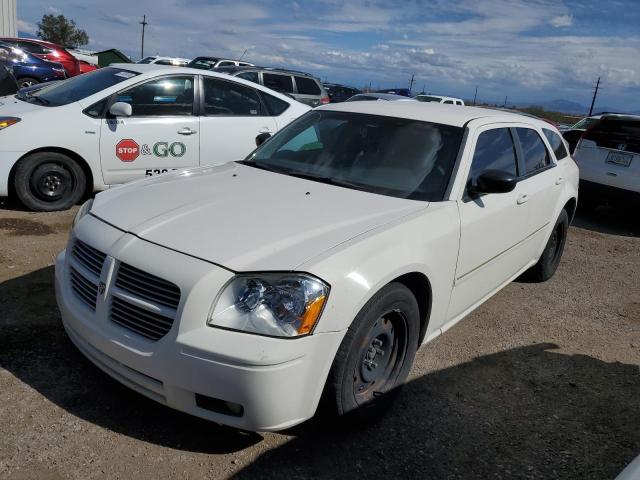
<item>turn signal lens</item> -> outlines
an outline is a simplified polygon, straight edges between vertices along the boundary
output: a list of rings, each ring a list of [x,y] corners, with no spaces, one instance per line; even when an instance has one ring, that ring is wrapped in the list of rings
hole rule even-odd
[[[4,129],[21,121],[21,119],[17,117],[0,117],[0,130]]]

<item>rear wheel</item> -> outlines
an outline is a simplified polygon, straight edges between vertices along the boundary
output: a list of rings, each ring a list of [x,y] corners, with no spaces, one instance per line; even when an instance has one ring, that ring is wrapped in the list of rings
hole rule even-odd
[[[325,391],[325,398],[338,415],[349,415],[360,418],[369,418],[378,414],[392,402],[408,375],[417,351],[420,325],[419,308],[416,300],[410,289],[399,283],[391,283],[378,292],[360,311],[346,335],[335,357]]]
[[[34,78],[30,77],[23,77],[17,80],[19,88],[23,88],[32,86],[37,84],[41,82],[40,81]]]
[[[54,152],[40,152],[29,155],[19,162],[15,172],[14,186],[16,194],[23,205],[32,210],[39,211],[51,211],[68,209],[77,203],[85,192],[86,184],[86,178],[84,172],[77,162],[66,155]]]
[[[525,277],[533,281],[542,282],[551,278],[554,274],[560,262],[563,252],[568,229],[569,218],[566,210],[562,210],[555,224],[554,228],[542,254],[538,262],[525,273]]]

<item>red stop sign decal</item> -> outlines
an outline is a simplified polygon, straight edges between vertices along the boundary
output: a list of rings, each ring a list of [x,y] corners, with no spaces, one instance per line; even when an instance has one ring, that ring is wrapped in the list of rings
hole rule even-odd
[[[135,160],[139,155],[139,146],[134,140],[130,139],[123,139],[116,144],[116,155],[121,161],[126,162],[130,162]]]

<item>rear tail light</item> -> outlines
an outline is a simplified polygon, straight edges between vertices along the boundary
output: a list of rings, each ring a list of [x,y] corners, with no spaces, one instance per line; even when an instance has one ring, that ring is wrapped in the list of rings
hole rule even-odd
[[[326,104],[330,103],[330,98],[327,96],[320,98],[320,103],[322,104]]]

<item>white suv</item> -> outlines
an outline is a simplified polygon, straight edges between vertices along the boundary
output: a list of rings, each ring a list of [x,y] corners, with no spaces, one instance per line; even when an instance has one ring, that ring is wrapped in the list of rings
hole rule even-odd
[[[459,98],[435,95],[418,94],[415,99],[422,102],[433,102],[437,103],[458,105],[463,106],[465,105],[463,100]]]
[[[626,115],[604,115],[599,121],[588,128],[579,141],[574,152],[574,157],[580,169],[581,206],[593,206],[602,201],[633,198],[640,199],[640,116]]]

